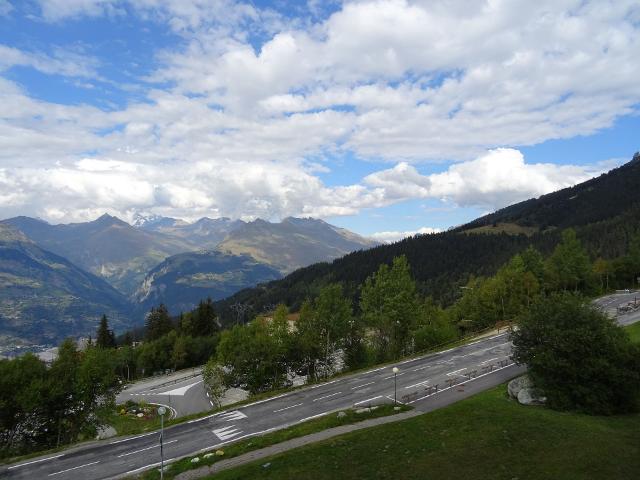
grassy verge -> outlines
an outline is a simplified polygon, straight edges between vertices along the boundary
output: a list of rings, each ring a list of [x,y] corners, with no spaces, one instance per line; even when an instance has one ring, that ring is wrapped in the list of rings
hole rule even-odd
[[[213,478],[219,480],[268,478],[272,480],[298,478],[317,480],[342,479],[439,479],[462,478],[487,479],[635,479],[640,471],[640,415],[601,417],[557,412],[538,407],[524,407],[506,397],[506,386],[502,385],[445,408],[412,419],[355,432],[216,474]]]
[[[640,343],[640,322],[636,322],[636,323],[626,326],[625,328],[629,334],[632,341],[636,343]]]
[[[256,450],[295,438],[304,436],[338,426],[352,424],[369,419],[391,415],[409,410],[411,407],[401,406],[395,411],[393,405],[382,405],[367,412],[357,413],[353,410],[343,410],[345,416],[339,417],[334,413],[287,428],[231,444],[222,449],[223,455],[217,455],[212,451],[213,456],[204,459],[205,453],[198,455],[200,461],[195,464],[191,462],[192,457],[186,458],[173,463],[165,472],[164,478],[168,480],[185,471],[207,465],[211,465],[217,461],[238,456],[248,452]],[[151,470],[138,477],[144,480],[154,480],[160,478],[158,470]]]

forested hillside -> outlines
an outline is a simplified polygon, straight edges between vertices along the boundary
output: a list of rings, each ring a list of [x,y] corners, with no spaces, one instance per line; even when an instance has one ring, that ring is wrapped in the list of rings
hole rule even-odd
[[[517,204],[453,230],[437,234],[415,236],[396,243],[350,254],[331,263],[320,263],[295,271],[283,279],[242,291],[231,297],[217,303],[216,307],[225,323],[237,318],[230,306],[239,303],[247,305],[247,318],[264,311],[281,302],[297,310],[305,299],[316,296],[321,286],[335,282],[343,284],[346,294],[354,300],[358,298],[358,286],[383,263],[390,264],[393,258],[402,255],[406,256],[421,294],[430,296],[444,305],[450,305],[460,294],[459,287],[464,286],[472,277],[492,275],[513,255],[532,245],[545,255],[549,254],[558,242],[562,228],[572,226],[592,258],[610,259],[621,255],[626,251],[630,239],[640,227],[640,156],[636,154],[632,161],[595,179],[542,197]],[[534,227],[537,232],[530,235],[499,233],[467,233],[470,229],[498,222],[506,222]]]
[[[50,344],[58,342],[67,336],[92,331],[101,315],[106,313],[113,321],[114,326],[120,329],[128,325],[128,303],[124,297],[103,280],[78,268],[66,259],[40,248],[18,231],[7,225],[0,224],[0,346],[21,341],[38,344]]]

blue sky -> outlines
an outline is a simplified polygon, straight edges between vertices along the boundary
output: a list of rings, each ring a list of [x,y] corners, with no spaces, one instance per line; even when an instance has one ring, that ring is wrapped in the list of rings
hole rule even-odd
[[[495,2],[448,0],[277,1],[189,0],[0,0],[0,94],[4,107],[0,119],[0,217],[32,214],[54,223],[90,220],[105,212],[130,220],[137,211],[194,220],[201,216],[277,220],[290,215],[317,217],[387,242],[411,233],[444,230],[506,205],[586,180],[630,159],[639,146],[640,8],[636,1],[527,1]]]

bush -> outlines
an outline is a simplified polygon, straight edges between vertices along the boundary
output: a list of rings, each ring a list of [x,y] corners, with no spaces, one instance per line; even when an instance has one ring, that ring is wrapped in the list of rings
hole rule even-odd
[[[592,414],[610,414],[637,411],[640,392],[640,348],[631,342],[626,332],[601,312],[596,310],[580,297],[565,293],[541,299],[521,318],[519,329],[513,334],[514,358],[518,363],[527,365],[534,384],[543,391],[551,408],[562,410],[574,410]]]

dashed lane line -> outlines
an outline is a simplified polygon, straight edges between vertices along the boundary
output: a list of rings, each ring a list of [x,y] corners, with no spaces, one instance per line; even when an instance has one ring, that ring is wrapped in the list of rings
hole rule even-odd
[[[339,392],[338,392],[314,399],[313,402],[319,401],[322,400],[338,395],[342,393],[341,391]]]
[[[98,462],[100,461],[97,461],[93,462],[78,466],[57,472],[49,474],[48,476],[53,476],[57,475],[74,470],[75,470],[100,463]]]
[[[297,404],[286,407],[276,410],[273,411],[273,413],[281,412],[282,411],[297,407],[303,405],[303,403],[298,403],[300,404]]]
[[[155,448],[159,448],[160,446],[159,444],[155,444],[153,445],[145,448],[130,452],[125,453],[117,456],[117,458],[125,457],[128,456],[145,451]],[[163,442],[163,446],[166,445],[174,443],[178,441],[177,439],[166,442]]]
[[[384,377],[384,380],[390,379],[395,377],[397,376],[401,376],[405,374],[406,373],[408,372],[401,372],[397,374],[396,374],[386,377]]]
[[[352,387],[351,390],[355,390],[366,386],[371,385],[375,383],[375,381],[371,381],[373,382],[370,382],[356,386]]]

